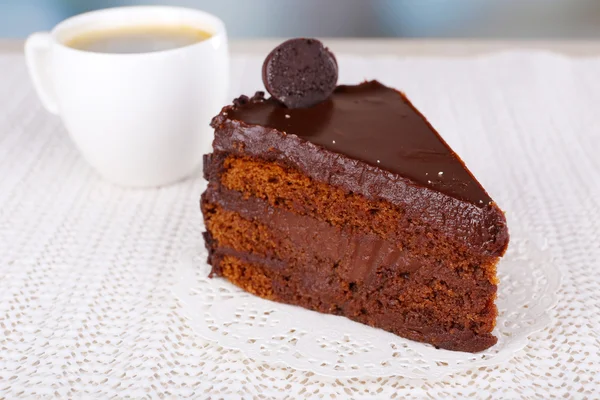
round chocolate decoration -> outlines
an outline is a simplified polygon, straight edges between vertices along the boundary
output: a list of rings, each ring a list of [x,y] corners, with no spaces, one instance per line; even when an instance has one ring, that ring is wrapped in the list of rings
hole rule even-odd
[[[331,94],[336,86],[338,75],[338,67],[334,55],[319,41],[315,39],[298,38],[289,40],[281,44],[270,53],[265,60],[262,72],[264,85],[273,98],[277,99],[289,108],[303,108],[312,106],[326,100]]]

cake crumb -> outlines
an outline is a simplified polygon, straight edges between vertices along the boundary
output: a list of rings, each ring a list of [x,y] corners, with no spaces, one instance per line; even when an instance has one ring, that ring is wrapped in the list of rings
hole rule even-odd
[[[380,163],[380,160],[377,160],[377,163]]]
[[[334,140],[331,142],[334,144],[337,142]]]
[[[479,203],[483,203],[483,201],[481,200],[479,200]]]
[[[439,174],[437,175],[442,176],[443,175],[443,171],[441,171],[437,173]]]
[[[288,114],[285,114],[285,118],[288,119],[292,117]]]
[[[432,183],[429,179],[428,182],[430,185]]]

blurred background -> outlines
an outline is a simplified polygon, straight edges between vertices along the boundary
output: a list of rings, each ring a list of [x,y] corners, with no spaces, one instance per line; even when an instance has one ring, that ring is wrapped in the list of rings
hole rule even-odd
[[[76,14],[96,9],[125,5],[156,4],[178,5],[202,9],[220,16],[226,22],[231,38],[309,36],[336,37],[441,37],[506,38],[541,39],[572,38],[600,38],[600,0],[161,0],[0,0],[0,37],[22,38],[34,31],[49,29],[61,20]]]

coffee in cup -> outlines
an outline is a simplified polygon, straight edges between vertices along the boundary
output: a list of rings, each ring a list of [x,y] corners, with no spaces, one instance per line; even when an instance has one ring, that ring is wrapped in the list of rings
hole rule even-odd
[[[144,53],[174,49],[194,44],[210,38],[212,33],[197,27],[182,25],[136,25],[115,28],[92,30],[81,33],[64,42],[66,46],[79,50],[102,53],[117,53],[121,54]]]

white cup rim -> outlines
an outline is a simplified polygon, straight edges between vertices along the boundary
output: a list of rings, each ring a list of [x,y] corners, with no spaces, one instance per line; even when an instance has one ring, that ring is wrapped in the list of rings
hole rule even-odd
[[[126,6],[106,8],[87,12],[75,15],[64,20],[57,24],[50,32],[50,36],[55,45],[62,50],[88,56],[101,57],[124,57],[128,58],[135,57],[155,57],[170,53],[185,51],[194,48],[213,46],[226,39],[226,31],[224,22],[219,18],[213,14],[201,10],[184,7],[174,6],[166,6],[156,5],[146,6],[143,5],[139,6]],[[76,26],[87,20],[103,19],[110,20],[111,16],[126,14],[128,13],[133,16],[137,14],[166,13],[194,16],[207,20],[208,26],[200,26],[204,29],[208,28],[212,29],[210,38],[196,43],[180,47],[169,49],[156,51],[136,53],[105,53],[82,50],[72,48],[66,45],[63,38],[60,38],[64,31],[70,29],[76,30]],[[143,22],[132,22],[131,25],[141,24],[142,26]],[[123,23],[116,26],[129,24]],[[87,30],[82,27],[81,31]]]

